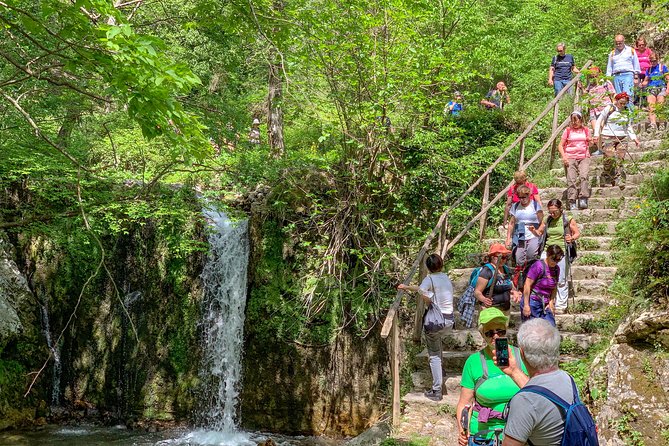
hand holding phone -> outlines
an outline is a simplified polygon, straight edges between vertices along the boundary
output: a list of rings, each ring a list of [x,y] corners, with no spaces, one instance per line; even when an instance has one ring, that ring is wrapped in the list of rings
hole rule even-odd
[[[500,367],[509,367],[509,363],[508,338],[496,338],[495,341],[495,352],[497,365]]]

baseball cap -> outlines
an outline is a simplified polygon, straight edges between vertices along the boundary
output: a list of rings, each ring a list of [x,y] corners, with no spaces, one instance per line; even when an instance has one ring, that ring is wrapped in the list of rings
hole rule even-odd
[[[490,321],[499,319],[501,321],[506,325],[508,323],[509,319],[502,311],[495,307],[489,307],[491,308],[486,308],[479,312],[479,325],[484,325]]]

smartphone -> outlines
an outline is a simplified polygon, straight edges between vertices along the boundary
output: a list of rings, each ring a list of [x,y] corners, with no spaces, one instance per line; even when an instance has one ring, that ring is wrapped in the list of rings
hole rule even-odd
[[[497,364],[499,366],[509,366],[508,340],[507,338],[497,338],[495,341],[495,345]]]

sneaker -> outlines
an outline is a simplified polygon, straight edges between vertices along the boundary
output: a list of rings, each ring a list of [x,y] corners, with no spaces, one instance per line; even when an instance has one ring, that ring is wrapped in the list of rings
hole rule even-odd
[[[568,205],[568,210],[577,210],[578,208],[575,200],[569,200]]]
[[[594,157],[600,156],[603,156],[603,152],[602,151],[598,149],[599,150],[597,150],[590,155]]]
[[[433,401],[441,401],[443,397],[442,394],[441,390],[437,390],[431,389],[425,392],[424,391],[424,396],[429,399]]]
[[[582,198],[578,200],[578,208],[581,209],[588,209],[588,199],[586,198]]]

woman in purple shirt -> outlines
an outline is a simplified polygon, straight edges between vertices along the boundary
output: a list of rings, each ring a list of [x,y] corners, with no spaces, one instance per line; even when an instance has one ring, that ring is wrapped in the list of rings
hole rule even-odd
[[[541,318],[545,319],[555,326],[555,300],[560,269],[558,263],[564,256],[564,250],[558,245],[551,245],[546,249],[547,257],[543,260],[536,260],[529,268],[524,285],[523,296],[520,302],[521,310],[521,320],[523,322],[532,318]]]

